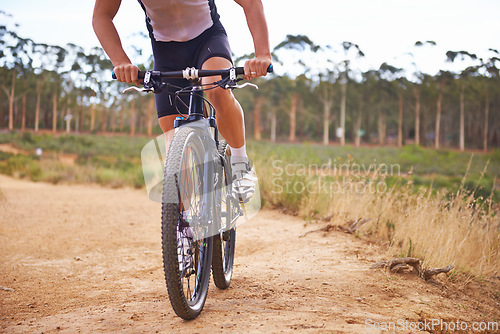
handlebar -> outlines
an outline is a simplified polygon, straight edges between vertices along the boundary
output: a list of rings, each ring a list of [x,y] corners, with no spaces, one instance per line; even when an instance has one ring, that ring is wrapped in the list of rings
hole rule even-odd
[[[167,78],[178,78],[182,79],[195,80],[202,77],[207,77],[220,75],[221,76],[233,76],[244,75],[244,67],[236,67],[232,68],[217,70],[200,70],[193,68],[187,68],[186,70],[178,71],[170,71],[166,72],[158,71],[139,71],[138,76],[138,80],[144,79],[148,74],[156,77]],[[272,64],[267,68],[267,73],[273,73],[273,66]],[[117,80],[117,78],[114,72],[112,72],[112,78]]]

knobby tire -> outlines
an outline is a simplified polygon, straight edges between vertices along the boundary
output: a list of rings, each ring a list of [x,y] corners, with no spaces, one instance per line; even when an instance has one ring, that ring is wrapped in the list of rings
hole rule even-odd
[[[216,195],[216,205],[218,206],[216,212],[221,222],[222,226],[226,227],[213,236],[212,271],[215,285],[220,289],[227,289],[230,285],[233,269],[235,246],[235,240],[236,234],[235,227],[231,228],[231,223],[235,216],[235,204],[230,196],[231,190],[231,180],[232,176],[229,161],[227,164],[218,166],[219,170],[219,181],[226,183],[222,186],[218,185]],[[219,147],[219,154],[224,157],[229,158],[229,147],[225,141],[221,141]]]
[[[186,277],[180,267],[179,255],[178,238],[178,231],[183,209],[181,201],[179,177],[182,173],[184,161],[187,155],[192,154],[195,168],[194,173],[199,172],[203,178],[204,158],[204,150],[202,142],[197,130],[187,127],[180,127],[174,137],[169,150],[165,168],[163,191],[162,218],[162,247],[165,278],[169,298],[173,309],[178,316],[184,319],[189,320],[196,318],[201,312],[206,300],[210,277],[210,265],[212,253],[212,238],[209,234],[194,244],[195,254],[193,253],[194,273]],[[200,208],[190,207],[191,212],[195,212]],[[199,203],[190,203],[191,207]]]

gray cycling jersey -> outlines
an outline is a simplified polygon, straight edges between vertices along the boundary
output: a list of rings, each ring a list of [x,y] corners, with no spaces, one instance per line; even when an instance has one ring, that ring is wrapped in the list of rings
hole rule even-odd
[[[166,42],[174,41],[179,42],[183,42],[191,40],[198,36],[220,19],[215,6],[214,0],[138,0],[146,14],[146,22],[151,38],[157,41]]]

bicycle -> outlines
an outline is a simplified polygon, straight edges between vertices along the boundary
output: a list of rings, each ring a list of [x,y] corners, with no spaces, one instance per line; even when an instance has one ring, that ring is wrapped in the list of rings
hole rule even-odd
[[[178,116],[174,124],[175,132],[169,148],[164,170],[162,197],[162,248],[164,273],[169,297],[172,307],[177,315],[186,320],[194,319],[202,312],[207,296],[211,268],[215,285],[220,289],[227,289],[230,285],[233,269],[236,233],[236,220],[244,213],[238,200],[231,195],[232,178],[229,147],[225,141],[220,142],[216,122],[216,110],[203,96],[203,91],[219,87],[226,89],[242,88],[248,85],[256,86],[250,83],[238,84],[240,76],[244,74],[244,67],[218,70],[199,70],[191,68],[181,71],[164,72],[154,71],[139,72],[139,79],[143,79],[143,88],[131,87],[124,91],[134,90],[144,92],[161,92],[166,86],[161,78],[183,78],[191,81],[191,86],[179,89],[175,95],[175,104],[180,101],[188,110],[187,117]],[[201,85],[199,78],[219,75],[222,79],[207,85]],[[183,94],[189,94],[189,104],[185,105],[179,97]],[[267,71],[272,73],[272,64]]]

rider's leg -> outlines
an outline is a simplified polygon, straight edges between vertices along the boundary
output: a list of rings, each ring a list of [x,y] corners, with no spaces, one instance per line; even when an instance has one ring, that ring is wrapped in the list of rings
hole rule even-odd
[[[243,147],[245,144],[245,132],[243,111],[239,103],[235,98],[231,90],[226,90],[221,88],[217,88],[212,90],[207,90],[205,93],[208,99],[214,106],[217,112],[217,123],[219,131],[233,150]],[[202,69],[209,70],[214,70],[232,67],[231,63],[228,59],[220,57],[214,57],[209,59],[203,64]],[[209,77],[203,79],[203,83],[210,83],[221,78]]]
[[[177,114],[175,115],[170,115],[164,116],[158,119],[159,124],[162,130],[166,135],[169,131],[174,129],[174,121],[177,116],[180,116]]]
[[[217,117],[218,129],[231,148],[231,162],[233,178],[233,184],[232,189],[233,195],[242,202],[247,202],[253,195],[255,191],[255,184],[257,180],[255,173],[250,165],[246,152],[244,118],[242,108],[230,90],[225,90],[220,87],[215,89],[206,91],[207,98],[214,106],[217,112]],[[228,68],[232,66],[231,62],[227,59],[220,57],[214,57],[207,60],[203,65],[202,69],[217,69]],[[219,79],[214,77],[203,80],[204,83],[209,83]]]

